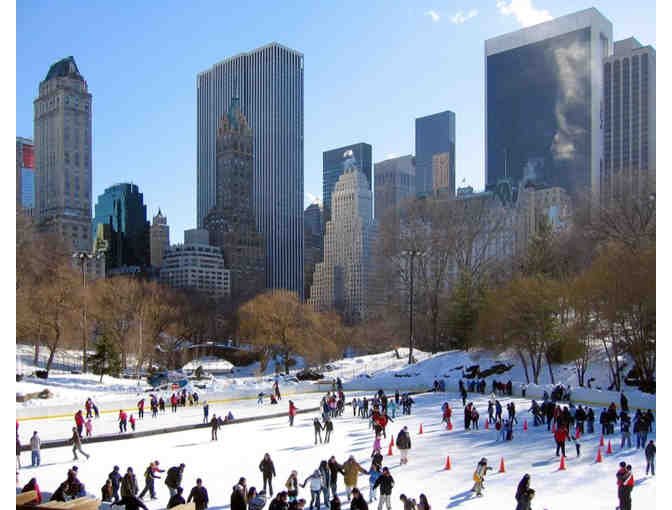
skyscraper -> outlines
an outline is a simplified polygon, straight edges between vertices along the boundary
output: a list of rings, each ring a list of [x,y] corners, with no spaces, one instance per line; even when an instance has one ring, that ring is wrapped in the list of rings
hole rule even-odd
[[[323,229],[322,222],[322,205],[317,203],[313,203],[304,210],[304,294],[307,300],[310,296],[310,287],[312,284],[315,266],[322,258]]]
[[[643,46],[634,38],[614,42],[614,54],[604,59],[604,154],[601,181],[601,194],[604,199],[612,198],[624,192],[645,193],[655,191],[656,163],[656,53],[652,46]]]
[[[376,218],[382,218],[391,208],[398,208],[407,198],[415,196],[415,158],[411,155],[408,155],[390,159],[375,163],[374,167],[375,179],[375,214]]]
[[[455,196],[455,178],[454,167],[449,153],[438,153],[433,156],[432,161],[432,171],[433,181],[432,190],[434,194],[443,193],[447,193],[451,196]]]
[[[98,198],[95,208],[95,217],[93,221],[93,235],[98,238],[98,233],[102,231],[107,243],[107,250],[105,256],[107,271],[118,269],[125,266],[136,266],[140,268],[148,266],[150,261],[149,238],[149,224],[147,217],[146,206],[143,201],[143,194],[139,192],[138,185],[127,183],[120,183],[107,188]],[[109,230],[105,228],[101,229],[97,225],[110,225]]]
[[[45,78],[39,85],[39,96],[34,102],[35,186],[35,217],[46,228],[60,235],[72,250],[90,251],[92,247],[91,224],[92,155],[91,148],[92,96],[88,91],[87,84],[77,67],[74,58],[70,56],[52,65]]]
[[[324,225],[331,217],[331,196],[335,185],[344,171],[343,166],[343,162],[344,154],[348,151],[352,151],[353,156],[360,166],[360,170],[366,177],[369,183],[370,189],[373,190],[372,169],[372,145],[360,142],[355,144],[342,147],[323,152],[323,202],[324,208],[322,221]]]
[[[445,111],[415,119],[415,158],[416,194],[423,196],[431,194],[433,189],[432,159],[435,154],[448,153],[450,162],[450,172],[455,175],[455,167],[456,117],[453,111]]]
[[[501,178],[510,177],[517,183],[523,179],[565,189],[573,196],[587,191],[599,192],[600,165],[603,141],[602,123],[603,75],[603,59],[612,53],[612,24],[594,7],[487,40],[485,44],[485,125],[486,185],[496,185]]]
[[[233,292],[235,298],[244,298],[252,296],[264,288],[265,253],[264,238],[257,230],[253,207],[253,136],[245,117],[239,110],[239,98],[233,97],[228,111],[220,120],[216,140],[216,203],[204,220],[204,226],[209,234],[209,244],[220,248],[224,259],[225,267],[231,271]]]
[[[344,171],[337,182],[332,195],[332,217],[326,224],[324,239],[324,260],[316,265],[309,301],[317,311],[326,311],[334,309],[340,312],[348,323],[354,323],[366,318],[375,299],[372,292],[372,250],[377,231],[372,214],[373,197],[368,180],[364,174],[360,172],[352,151],[346,151],[343,163]]]
[[[20,137],[16,137],[16,190],[17,208],[21,208],[29,211],[33,209],[35,200],[34,199],[34,145],[32,140]]]
[[[165,251],[170,246],[169,241],[169,227],[167,223],[167,217],[163,215],[160,207],[157,214],[153,217],[152,224],[150,228],[150,262],[152,267],[161,267]]]
[[[303,54],[276,43],[272,43],[260,48],[228,58],[197,75],[197,218],[199,228],[203,227],[204,218],[216,203],[216,139],[217,123],[225,112],[231,97],[239,96],[241,113],[246,117],[253,134],[254,208],[256,224],[266,243],[266,286],[270,288],[284,288],[303,294],[303,189],[304,182],[303,159]]]

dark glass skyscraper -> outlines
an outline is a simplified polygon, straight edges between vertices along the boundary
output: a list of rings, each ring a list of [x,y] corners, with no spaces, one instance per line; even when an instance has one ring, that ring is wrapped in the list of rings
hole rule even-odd
[[[337,181],[344,172],[343,167],[344,153],[351,150],[353,156],[360,166],[360,171],[367,177],[370,189],[373,190],[372,171],[372,145],[365,143],[359,143],[323,152],[323,225],[331,218],[331,197]]]
[[[612,52],[612,24],[595,9],[591,8],[485,41],[486,109],[486,186],[495,185],[506,176],[516,183],[526,180],[564,188],[571,194],[599,190],[599,182],[603,137],[602,115],[603,83],[602,59]]]
[[[416,194],[421,195],[431,194],[433,187],[432,159],[435,154],[449,153],[450,172],[455,176],[455,146],[456,136],[455,113],[450,110],[415,119],[415,164]]]
[[[106,270],[116,269],[125,266],[136,266],[143,267],[149,265],[150,260],[149,239],[149,223],[147,219],[147,209],[137,185],[128,183],[119,183],[108,188],[98,198],[95,208],[95,216],[93,220],[93,237],[100,231],[107,239],[97,239],[99,247],[101,241],[105,241],[106,251]],[[98,224],[110,226],[99,229]]]

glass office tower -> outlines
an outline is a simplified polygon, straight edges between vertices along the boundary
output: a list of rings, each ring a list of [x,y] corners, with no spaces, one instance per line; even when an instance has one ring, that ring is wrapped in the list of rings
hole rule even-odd
[[[128,183],[120,183],[107,188],[98,198],[95,208],[95,215],[92,225],[93,238],[98,234],[98,224],[110,225],[102,231],[109,238],[101,240],[107,241],[106,262],[106,270],[116,269],[125,266],[133,266],[144,267],[150,264],[149,233],[150,226],[147,217],[147,209],[137,185]]]
[[[612,24],[595,9],[591,8],[485,41],[486,110],[485,114],[486,130],[486,185],[493,185],[506,176],[516,183],[526,180],[564,188],[573,195],[591,190],[598,193],[603,138],[602,134],[601,111],[603,84],[602,59],[612,52]]]
[[[227,110],[232,96],[240,98],[240,111],[247,119],[253,135],[253,205],[257,228],[263,234],[266,245],[266,287],[292,290],[303,296],[303,203],[304,197],[303,136],[304,126],[303,103],[303,54],[274,42],[249,52],[240,53],[214,65],[197,75],[197,225],[203,229],[203,221],[216,202],[216,134],[218,121]]]
[[[416,193],[420,196],[431,194],[433,189],[433,181],[432,160],[434,155],[448,152],[450,165],[449,174],[455,176],[455,170],[456,116],[451,110],[442,112],[415,119],[415,182]]]

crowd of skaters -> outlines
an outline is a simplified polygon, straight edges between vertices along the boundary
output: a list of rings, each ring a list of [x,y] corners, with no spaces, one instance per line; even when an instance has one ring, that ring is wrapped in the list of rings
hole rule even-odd
[[[410,414],[413,398],[397,391],[394,398],[388,398],[381,389],[371,398],[353,398],[353,415],[369,419],[369,426],[375,431],[371,466],[367,472],[351,455],[341,466],[333,456],[324,461],[300,484],[297,470],[292,471],[285,484],[286,491],[279,493],[270,503],[269,510],[295,510],[306,506],[306,501],[298,497],[298,487],[309,485],[311,493],[310,510],[320,508],[320,493],[325,507],[340,510],[340,500],[336,492],[338,473],[343,474],[348,500],[354,510],[369,509],[366,500],[357,487],[357,478],[360,473],[369,476],[369,503],[376,500],[376,489],[380,488],[379,510],[385,505],[390,510],[390,496],[394,482],[387,467],[382,467],[381,434],[384,438],[386,425],[393,420],[397,408],[401,406],[402,414]],[[595,414],[591,408],[572,405],[560,407],[555,393],[550,397],[544,393],[544,400],[540,406],[533,400],[529,411],[534,417],[534,426],[546,424],[556,440],[556,454],[565,456],[564,443],[568,439],[576,441],[577,456],[580,455],[579,435],[594,433]],[[145,486],[138,494],[138,485],[131,466],[122,477],[116,465],[101,489],[102,499],[129,509],[146,508],[142,500],[146,494],[156,500],[154,481],[161,472],[158,460],[150,463],[144,472]],[[600,421],[603,435],[613,434],[615,422],[621,421],[622,449],[629,438],[629,425],[633,421],[637,438],[637,448],[644,447],[647,463],[646,472],[655,475],[655,446],[652,440],[646,445],[646,435],[652,430],[653,414],[651,410],[644,412],[638,409],[633,420],[629,418],[627,398],[621,393],[621,412],[617,413],[615,402],[601,412]],[[266,453],[259,466],[263,480],[263,489],[257,492],[255,487],[247,488],[244,476],[232,487],[231,510],[262,510],[268,495],[273,496],[272,480],[276,475],[270,455]],[[321,400],[322,425],[318,417],[314,418],[316,440],[322,442],[320,431],[326,430],[325,443],[333,430],[332,418],[342,417],[345,397],[340,386],[338,391],[328,392]],[[496,430],[512,431],[513,424],[517,422],[514,402],[506,404],[508,418],[501,417],[503,408],[496,396],[509,394],[508,384],[502,384],[497,393],[493,392],[488,403],[488,424],[493,424]],[[630,510],[634,477],[631,466],[622,463],[617,475],[619,510]],[[85,495],[85,490],[77,476],[78,466],[74,466],[51,498],[60,501]],[[181,482],[185,464],[170,469],[165,482],[170,494],[169,508],[185,502]],[[528,510],[535,491],[529,488],[530,477],[527,473],[520,482],[516,493],[517,509]],[[478,429],[479,415],[473,402],[465,403],[466,388],[460,379],[460,390],[464,404],[465,430]],[[207,509],[208,499],[207,491],[199,477],[186,502],[195,501],[197,510]],[[473,492],[480,497],[483,492],[485,475],[490,468],[486,458],[481,458],[475,471]],[[78,410],[71,440],[75,459],[78,451],[89,458],[81,448],[81,429],[87,425]],[[407,463],[411,442],[407,427],[403,427],[397,437],[401,465]],[[170,398],[170,407],[198,403],[198,397],[184,392]],[[401,495],[405,510],[421,509],[430,507],[424,493],[417,504],[414,499]],[[31,440],[32,466],[40,466],[40,440],[36,430]],[[100,411],[88,398],[85,405],[88,421]],[[452,410],[447,402],[442,405],[443,421],[451,424]],[[36,478],[32,478],[23,491],[39,489]],[[271,402],[280,400],[279,387],[275,382]],[[290,400],[289,407],[290,427],[297,409]],[[144,402],[143,398],[138,404],[138,418],[143,419]],[[160,401],[152,394],[152,410],[161,408]],[[19,466],[19,444],[17,420],[17,470]],[[120,410],[120,433],[126,412]],[[474,389],[482,391],[482,382],[475,382]],[[223,420],[213,416],[220,426]],[[568,397],[569,393],[561,393],[559,397]],[[227,419],[234,419],[230,412]]]

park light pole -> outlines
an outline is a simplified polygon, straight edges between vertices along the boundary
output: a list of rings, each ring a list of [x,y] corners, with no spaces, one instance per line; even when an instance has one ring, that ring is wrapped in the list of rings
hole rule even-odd
[[[72,254],[73,259],[77,260],[80,266],[82,274],[83,296],[83,305],[82,309],[83,317],[83,327],[82,331],[83,337],[83,365],[82,369],[83,373],[86,373],[88,368],[87,353],[88,346],[87,323],[87,308],[86,285],[86,279],[87,265],[89,260],[99,258],[99,254],[95,253],[94,254],[83,251],[79,251]]]
[[[413,264],[415,256],[422,256],[422,252],[418,250],[407,250],[402,253],[409,257],[410,261],[409,263],[410,267],[410,292],[409,329],[409,358],[408,365],[412,364],[413,356],[413,346],[414,342],[413,325],[413,311],[414,277],[414,269]]]

